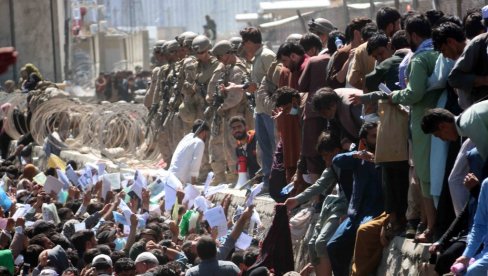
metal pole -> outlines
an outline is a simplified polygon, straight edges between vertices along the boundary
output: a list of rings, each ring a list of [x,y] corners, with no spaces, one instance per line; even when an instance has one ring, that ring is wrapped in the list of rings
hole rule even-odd
[[[400,0],[394,0],[394,4],[396,9],[399,10],[400,10]]]
[[[375,18],[375,7],[374,0],[370,0],[369,3],[370,1],[370,18]]]
[[[14,8],[14,2],[13,0],[9,0],[9,4],[10,24],[10,28],[11,42],[11,46],[15,48],[16,46],[15,31],[15,27]],[[17,77],[18,72],[17,65],[18,64],[14,63],[12,69],[13,67],[13,78],[16,83],[18,80],[18,75]]]
[[[305,21],[300,11],[300,10],[297,9],[296,12],[300,21],[303,31],[303,33],[306,33],[307,31],[307,29]]]
[[[349,13],[348,9],[347,0],[343,0],[344,15],[345,19],[345,25],[347,25],[349,23],[350,19]]]
[[[55,24],[54,13],[53,8],[54,10],[53,4],[53,0],[50,0],[50,4],[51,22],[51,32],[52,44],[53,50],[52,48],[53,61],[54,81],[54,82],[58,82],[57,68],[57,64],[56,50],[57,48],[55,36]]]
[[[65,34],[64,49],[65,54],[64,71],[64,75],[65,73],[64,79],[70,79],[71,77],[69,66],[71,57],[70,56],[70,34],[71,34],[69,26],[70,26],[71,14],[70,9],[71,5],[72,4],[68,3],[68,0],[64,0],[65,10],[65,23],[64,30]]]

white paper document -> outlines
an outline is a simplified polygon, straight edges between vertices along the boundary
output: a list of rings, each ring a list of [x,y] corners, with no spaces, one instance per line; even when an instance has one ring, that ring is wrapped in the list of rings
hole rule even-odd
[[[192,208],[194,204],[194,199],[200,195],[200,191],[191,184],[187,184],[187,185],[184,190],[185,194],[185,195],[182,202],[183,204],[187,204],[188,209],[192,209]]]
[[[86,229],[86,225],[85,222],[80,222],[82,223],[78,223],[74,224],[75,232],[78,232]]]
[[[24,217],[26,213],[30,210],[31,206],[28,204],[17,204],[17,209],[13,216],[11,217],[15,220],[20,217]]]
[[[206,180],[204,184],[204,191],[203,189],[204,194],[206,194],[210,185],[211,182],[214,176],[214,174],[212,171],[208,173]]]
[[[247,234],[246,233],[242,233],[237,240],[235,244],[236,247],[240,249],[245,250],[250,247],[253,238]]]
[[[51,194],[49,193],[54,192],[55,192],[57,195],[62,188],[63,188],[64,184],[56,178],[52,176],[48,176],[44,185],[44,189],[46,193]]]
[[[228,184],[220,184],[220,185],[212,187],[210,187],[205,195],[207,197],[208,197],[214,194],[225,191],[228,187]]]
[[[204,213],[205,218],[209,224],[210,228],[218,227],[218,236],[219,238],[225,236],[227,233],[227,221],[225,215],[224,210],[222,206],[218,205],[218,206],[208,210]]]
[[[253,202],[254,200],[261,191],[263,187],[264,183],[262,182],[256,186],[252,189],[250,194],[246,201],[246,207],[248,207],[253,204]]]
[[[45,185],[44,184],[46,180],[46,175],[42,172],[40,172],[40,173],[33,177],[33,180],[39,184],[41,185]]]

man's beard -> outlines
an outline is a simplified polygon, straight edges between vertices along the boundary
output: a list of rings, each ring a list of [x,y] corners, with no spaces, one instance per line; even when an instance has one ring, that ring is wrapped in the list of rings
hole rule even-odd
[[[234,133],[234,138],[237,140],[244,140],[242,139],[246,138],[246,133],[244,132],[239,132],[235,134]]]
[[[417,50],[418,46],[419,45],[415,45],[412,43],[410,43],[410,48],[412,52],[415,52]]]

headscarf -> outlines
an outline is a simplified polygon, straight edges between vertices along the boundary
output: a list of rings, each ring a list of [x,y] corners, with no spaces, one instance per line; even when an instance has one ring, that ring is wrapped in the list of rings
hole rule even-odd
[[[275,215],[271,226],[262,244],[260,253],[254,265],[248,270],[249,274],[255,269],[261,266],[264,266],[271,270],[274,270],[275,275],[280,276],[290,271],[294,271],[294,265],[293,252],[287,207],[281,203],[275,204]]]

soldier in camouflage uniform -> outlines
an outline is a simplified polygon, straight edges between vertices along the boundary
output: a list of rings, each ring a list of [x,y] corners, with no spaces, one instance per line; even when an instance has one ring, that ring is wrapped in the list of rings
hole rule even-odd
[[[171,113],[167,123],[172,125],[171,140],[171,144],[174,150],[179,142],[188,132],[191,128],[193,121],[190,122],[191,118],[187,118],[184,116],[188,113],[185,112],[184,99],[184,95],[183,91],[186,90],[191,89],[195,78],[193,72],[197,62],[195,56],[191,55],[192,49],[191,47],[193,39],[198,35],[192,32],[185,32],[176,37],[181,46],[178,54],[181,59],[178,65],[179,74],[178,75],[178,87],[174,95],[177,96],[172,99],[170,106],[173,110],[170,111]],[[172,115],[175,110],[176,114]],[[183,112],[179,112],[181,108]]]
[[[211,133],[209,143],[209,156],[211,168],[214,173],[214,177],[212,185],[216,185],[220,183],[234,183],[237,179],[236,169],[237,157],[235,154],[235,146],[236,142],[229,129],[228,122],[230,118],[237,115],[244,116],[248,107],[247,98],[243,90],[229,92],[224,89],[231,83],[241,84],[247,79],[249,79],[246,66],[242,60],[237,57],[237,49],[233,48],[230,41],[224,40],[216,44],[211,53],[221,62],[213,74],[208,86],[206,100],[212,110],[212,118],[208,118],[211,125]],[[225,174],[227,168],[227,178]]]
[[[167,63],[160,68],[158,76],[158,81],[156,87],[156,92],[153,98],[153,104],[158,106],[157,116],[155,122],[155,129],[157,137],[157,141],[158,147],[166,162],[170,162],[174,150],[171,143],[170,134],[172,130],[168,127],[164,127],[164,123],[169,113],[170,100],[173,96],[176,83],[178,78],[177,73],[177,63],[179,60],[178,51],[180,47],[179,43],[175,40],[170,40],[163,45],[163,50],[167,60]]]
[[[192,121],[199,118],[203,118],[204,112],[207,105],[205,100],[208,93],[207,88],[214,71],[220,63],[215,57],[210,54],[210,51],[212,47],[210,39],[203,35],[199,35],[192,41],[192,50],[194,51],[197,62],[194,67],[189,70],[186,80],[192,87],[189,89],[183,89],[182,92],[184,96],[184,107],[183,111],[187,113],[185,117],[193,119]],[[211,169],[208,160],[208,143],[207,143],[200,171],[200,180],[204,180],[207,174]],[[192,84],[188,81],[192,79],[192,76],[194,81]],[[180,107],[180,113],[182,113],[182,108]]]
[[[144,99],[144,104],[148,110],[150,110],[152,105],[153,101],[154,94],[157,82],[158,74],[159,74],[160,66],[156,66],[152,71],[151,78],[151,82]],[[158,63],[163,64],[165,63],[165,58],[162,52],[162,47],[166,41],[164,40],[158,40],[155,45],[153,49],[153,53]]]

